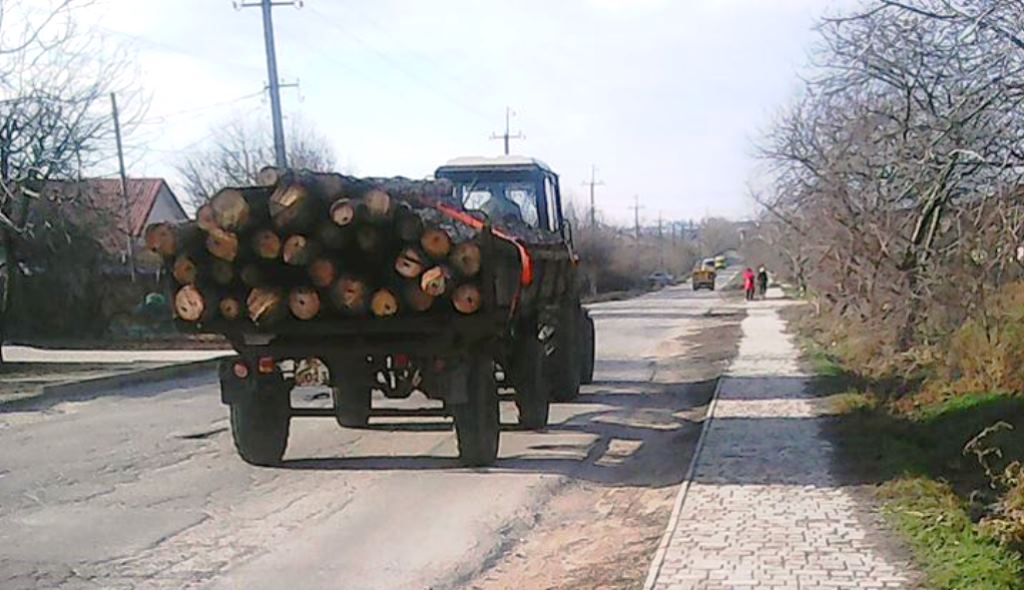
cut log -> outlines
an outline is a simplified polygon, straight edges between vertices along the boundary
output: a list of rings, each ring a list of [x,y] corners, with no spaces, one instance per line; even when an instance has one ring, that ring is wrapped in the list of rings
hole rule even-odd
[[[376,227],[369,225],[362,225],[357,228],[356,235],[356,241],[360,249],[364,252],[372,254],[378,253],[384,245],[384,237],[381,231]]]
[[[468,278],[475,276],[479,273],[481,264],[482,256],[480,248],[475,242],[464,242],[455,247],[450,257],[450,262],[459,275]]]
[[[355,220],[356,214],[356,205],[349,199],[342,198],[336,201],[331,205],[329,213],[331,219],[337,226],[342,227],[348,226]]]
[[[238,239],[236,234],[218,228],[214,228],[208,232],[206,243],[207,250],[216,257],[230,262],[234,261],[238,254],[239,248]]]
[[[256,176],[256,180],[258,184],[263,186],[272,187],[278,184],[282,177],[282,173],[278,168],[271,166],[266,166],[259,170]]]
[[[253,250],[259,258],[270,260],[276,259],[280,256],[282,244],[279,236],[273,231],[269,229],[264,229],[257,232],[252,239],[252,244]]]
[[[308,270],[309,275],[314,286],[325,289],[331,286],[335,281],[337,277],[337,269],[335,263],[330,259],[321,257],[316,259],[309,265]]]
[[[229,262],[219,259],[215,259],[210,264],[209,270],[211,279],[219,285],[225,286],[230,284],[234,280],[235,274],[233,265]]]
[[[248,295],[246,305],[249,318],[256,323],[266,323],[277,319],[281,316],[284,309],[282,292],[278,289],[257,287],[252,290]]]
[[[418,281],[408,281],[403,285],[402,292],[403,300],[406,306],[410,309],[417,312],[424,312],[430,309],[435,301],[434,297],[424,292],[421,288]]]
[[[185,321],[192,322],[197,322],[203,317],[206,310],[206,302],[204,296],[195,285],[186,285],[177,291],[174,298],[174,310],[177,317]]]
[[[458,312],[464,314],[471,314],[477,312],[480,308],[482,303],[482,299],[480,291],[477,285],[471,283],[467,283],[456,288],[451,297],[453,305]]]
[[[286,185],[279,184],[270,197],[268,209],[274,224],[278,229],[293,231],[304,231],[315,221],[318,205],[316,197],[310,193],[305,185],[297,182],[293,182]]]
[[[241,303],[237,298],[231,297],[225,297],[220,300],[218,307],[222,317],[228,320],[234,320],[240,317],[242,309]]]
[[[435,227],[424,229],[420,242],[423,249],[428,255],[437,260],[444,260],[450,252],[452,245],[452,241],[450,235],[443,228]]]
[[[365,312],[367,306],[368,292],[367,284],[363,281],[354,277],[348,276],[342,276],[337,280],[332,288],[331,293],[332,302],[341,311],[354,314],[359,314]]]
[[[335,251],[344,249],[351,242],[352,234],[349,228],[342,228],[330,222],[320,223],[315,232],[315,238],[324,248]]]
[[[309,264],[319,253],[319,248],[316,243],[302,235],[292,235],[287,238],[282,247],[282,259],[287,264],[295,266],[304,266]]]
[[[196,212],[196,223],[201,229],[208,232],[213,230],[220,229],[217,225],[212,207],[208,203],[199,207]]]
[[[371,310],[373,314],[378,317],[389,317],[395,315],[399,309],[399,304],[398,299],[391,290],[385,288],[377,291],[373,294],[371,302]]]
[[[411,243],[415,243],[419,241],[423,231],[423,223],[420,217],[414,213],[406,206],[397,210],[395,214],[395,233],[401,240]]]
[[[315,173],[311,175],[315,181],[316,189],[329,203],[345,196],[347,183],[345,177],[336,173]]]
[[[195,283],[198,275],[198,269],[194,261],[188,255],[182,254],[175,258],[172,268],[172,275],[175,281],[181,285],[189,285]]]
[[[310,320],[317,316],[321,308],[321,304],[319,296],[317,292],[313,287],[303,287],[293,288],[289,295],[289,309],[296,318],[300,320]]]
[[[413,279],[421,275],[424,270],[424,257],[416,247],[406,247],[401,251],[396,260],[395,265],[396,272],[401,276],[408,279]]]
[[[223,230],[235,232],[242,230],[248,225],[250,218],[250,207],[243,192],[237,189],[227,188],[218,192],[211,197],[209,204],[213,212],[214,221]]]
[[[148,225],[144,233],[144,239],[146,248],[165,257],[173,256],[177,251],[177,242],[176,231],[174,227],[167,223],[155,223]]]
[[[243,266],[239,274],[242,283],[251,288],[262,286],[266,283],[266,276],[263,270],[256,264],[248,264]]]
[[[423,272],[420,278],[420,288],[427,294],[433,297],[439,297],[445,293],[447,286],[447,272],[443,267],[437,266]]]
[[[377,222],[385,221],[391,218],[392,208],[390,195],[385,191],[378,188],[374,188],[365,193],[362,198],[362,202],[365,206],[368,218],[372,221]]]

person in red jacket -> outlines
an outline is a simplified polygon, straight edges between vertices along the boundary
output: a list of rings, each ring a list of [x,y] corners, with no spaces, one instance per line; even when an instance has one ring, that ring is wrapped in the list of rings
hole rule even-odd
[[[755,294],[755,275],[752,269],[748,267],[745,270],[743,274],[745,295],[748,302],[754,300]]]

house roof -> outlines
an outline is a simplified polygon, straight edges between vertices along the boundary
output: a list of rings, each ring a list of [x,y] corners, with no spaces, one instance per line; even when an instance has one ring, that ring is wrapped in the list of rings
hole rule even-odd
[[[141,236],[161,189],[167,183],[161,178],[128,178],[126,184],[126,190],[130,207],[129,212],[129,227],[133,236]],[[98,178],[83,180],[83,183],[89,190],[93,205],[116,214],[118,219],[123,219],[124,202],[121,193],[120,179]],[[187,216],[175,196],[174,205],[181,211],[182,217]]]
[[[89,206],[112,215],[118,220],[121,231],[123,231],[124,201],[121,192],[120,178],[94,178],[84,179],[80,182],[70,181],[50,181],[47,185],[48,189],[54,193],[61,193],[66,196],[78,192]],[[183,219],[188,216],[163,178],[128,178],[126,184],[129,206],[129,227],[133,236],[141,236],[162,188],[166,186],[172,197],[173,205],[180,213]]]

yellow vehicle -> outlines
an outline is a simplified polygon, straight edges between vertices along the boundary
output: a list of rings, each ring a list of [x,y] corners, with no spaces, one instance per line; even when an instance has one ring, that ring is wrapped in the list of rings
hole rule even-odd
[[[717,270],[721,270],[727,268],[727,261],[725,256],[719,255],[714,258],[714,268]]]
[[[702,288],[706,288],[710,290],[715,290],[716,273],[715,266],[715,260],[710,258],[705,260],[694,269],[691,276],[692,289],[696,291]]]

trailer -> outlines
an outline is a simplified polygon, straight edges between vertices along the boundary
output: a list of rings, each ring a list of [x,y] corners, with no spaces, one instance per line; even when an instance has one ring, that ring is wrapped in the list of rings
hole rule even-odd
[[[461,463],[468,466],[490,465],[497,458],[500,435],[498,382],[511,389],[522,428],[545,429],[551,401],[571,402],[594,376],[594,323],[582,303],[571,227],[563,215],[558,175],[538,159],[509,156],[500,158],[459,158],[440,167],[435,175],[448,195],[429,201],[432,215],[439,215],[450,232],[470,231],[482,262],[472,281],[456,287],[458,274],[439,264],[439,280],[450,278],[444,305],[435,303],[429,310],[398,310],[400,298],[364,315],[320,313],[313,322],[295,309],[271,322],[241,321],[233,314],[200,312],[193,321],[178,320],[184,330],[220,333],[228,338],[238,355],[222,361],[219,372],[222,402],[229,406],[232,437],[241,459],[256,465],[271,466],[281,462],[287,446],[292,416],[333,417],[342,427],[364,428],[371,418],[417,412],[373,408],[374,389],[391,398],[404,398],[417,391],[444,404],[440,414],[452,417]],[[296,385],[321,385],[331,388],[331,408],[293,408],[290,399]],[[419,248],[397,263],[400,272],[431,257]],[[199,276],[197,286],[172,280],[179,296],[183,290],[202,291],[202,270],[186,277]],[[221,248],[216,233],[206,236],[207,251]],[[276,170],[266,176],[280,185],[290,173]],[[463,287],[468,288],[471,311],[460,305]],[[434,285],[424,272],[418,275],[426,290]],[[196,311],[185,301],[178,316]],[[257,239],[240,232],[234,242]],[[382,181],[371,190],[386,191],[389,183]],[[256,290],[248,290],[250,308]],[[316,289],[303,292],[316,299]]]

